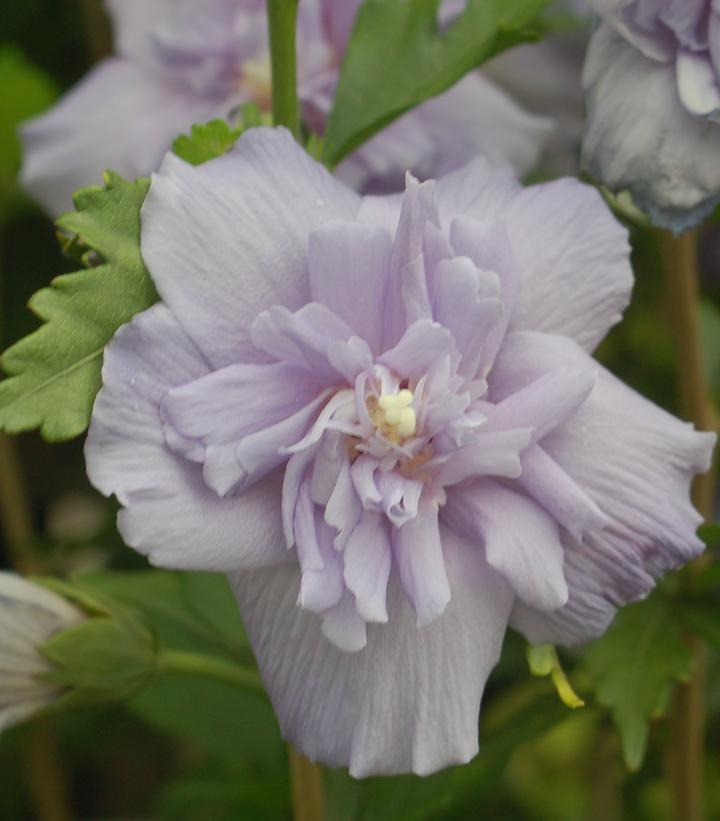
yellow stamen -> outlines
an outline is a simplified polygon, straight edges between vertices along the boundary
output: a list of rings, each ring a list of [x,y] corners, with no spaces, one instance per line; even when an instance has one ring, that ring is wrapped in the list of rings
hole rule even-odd
[[[412,404],[414,398],[412,390],[403,389],[395,394],[382,394],[377,401],[377,407],[371,411],[371,417],[376,427],[388,438],[396,442],[412,436],[416,433],[417,425],[416,414]]]

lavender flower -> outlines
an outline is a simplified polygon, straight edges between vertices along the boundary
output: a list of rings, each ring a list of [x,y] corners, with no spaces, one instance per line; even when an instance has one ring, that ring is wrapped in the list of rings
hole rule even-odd
[[[680,232],[702,220],[720,199],[720,60],[720,9],[714,0],[592,0],[603,21],[590,42],[583,79],[587,97],[588,121],[583,150],[584,163],[590,172],[614,190],[629,189],[638,204],[659,225]]]
[[[660,574],[693,558],[701,549],[687,487],[693,474],[707,469],[714,438],[680,422],[624,386],[589,356],[627,304],[632,281],[626,236],[594,190],[570,179],[523,190],[508,170],[497,171],[481,159],[437,182],[419,183],[409,175],[404,195],[360,198],[309,158],[282,129],[249,131],[230,154],[194,169],[169,153],[153,181],[142,215],[142,252],[162,301],[121,329],[108,347],[86,447],[88,474],[96,487],[120,500],[119,527],[127,543],[159,565],[228,571],[284,736],[314,759],[349,767],[354,776],[410,771],[425,774],[475,755],[480,697],[510,623],[532,642],[574,644],[603,633],[619,605],[646,595]]]
[[[52,670],[52,665],[40,654],[39,649],[54,634],[81,621],[84,617],[82,613],[59,596],[35,584],[8,573],[0,573],[0,698],[0,731],[27,718],[53,702],[62,691],[61,687],[42,679],[42,675]]]
[[[155,171],[176,135],[189,129],[190,125],[217,117],[231,118],[240,105],[252,101],[268,111],[272,94],[265,3],[261,0],[105,0],[114,23],[116,55],[103,61],[50,111],[24,125],[22,132],[25,154],[21,178],[23,186],[54,215],[71,207],[71,194],[81,186],[96,183],[106,166],[131,179]],[[496,164],[512,164],[519,174],[532,168],[551,129],[549,120],[525,113],[511,99],[476,72],[464,79],[452,89],[405,116],[339,167],[338,173],[359,187],[401,185],[405,167],[424,177],[459,166],[480,152]],[[323,128],[337,82],[339,65],[360,0],[303,0],[298,9],[298,89],[307,123],[320,132]]]

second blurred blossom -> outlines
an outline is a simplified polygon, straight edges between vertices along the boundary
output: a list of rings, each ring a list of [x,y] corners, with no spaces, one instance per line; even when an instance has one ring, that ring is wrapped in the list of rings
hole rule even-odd
[[[104,0],[114,26],[115,54],[100,63],[50,111],[25,125],[22,131],[24,151],[23,186],[53,215],[71,207],[71,193],[83,186],[99,182],[102,171],[108,166],[131,179],[154,171],[175,137],[195,123],[230,117],[243,103],[254,102],[267,112],[271,101],[271,77],[265,2],[254,0]],[[519,175],[533,168],[552,129],[551,120],[525,112],[508,95],[476,71],[442,94],[402,117],[341,165],[337,172],[358,189],[401,189],[407,168],[422,178],[452,170],[480,153],[497,165],[512,165]],[[303,0],[298,9],[298,78],[304,119],[314,131],[322,132],[338,78],[339,68],[360,0]]]

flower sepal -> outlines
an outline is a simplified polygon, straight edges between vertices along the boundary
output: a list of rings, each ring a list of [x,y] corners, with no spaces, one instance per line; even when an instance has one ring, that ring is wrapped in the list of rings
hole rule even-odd
[[[97,593],[77,585],[55,579],[39,579],[40,583],[69,600],[89,617],[54,634],[38,648],[39,653],[53,666],[40,677],[45,681],[68,689],[47,709],[54,711],[101,702],[127,699],[145,685],[157,672],[158,647],[153,633],[133,611]]]
[[[542,645],[529,645],[526,650],[529,668],[532,674],[539,677],[550,677],[560,699],[569,709],[576,709],[585,706],[585,702],[579,697],[572,687],[563,669],[554,646],[549,644]]]

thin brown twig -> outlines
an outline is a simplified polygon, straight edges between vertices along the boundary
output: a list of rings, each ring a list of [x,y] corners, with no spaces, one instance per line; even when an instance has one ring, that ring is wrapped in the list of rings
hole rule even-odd
[[[663,255],[670,324],[676,353],[679,397],[683,413],[701,430],[714,430],[717,419],[711,400],[704,369],[699,316],[699,295],[697,261],[697,233],[691,232],[677,238],[667,234],[662,235],[661,244]],[[676,821],[704,821],[704,752],[706,661],[707,649],[696,637],[687,637],[693,652],[694,666],[690,680],[677,688],[670,716],[669,757],[674,811]],[[705,474],[696,478],[693,487],[693,501],[706,521],[713,517],[716,472],[712,469]],[[712,558],[706,554],[694,563],[691,572],[700,572]]]
[[[323,777],[322,767],[313,763],[293,748],[289,747],[290,768],[292,789],[293,817],[295,821],[324,821],[325,815]]]

